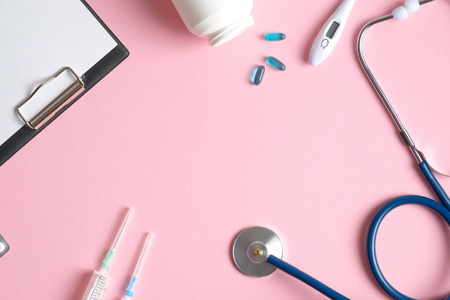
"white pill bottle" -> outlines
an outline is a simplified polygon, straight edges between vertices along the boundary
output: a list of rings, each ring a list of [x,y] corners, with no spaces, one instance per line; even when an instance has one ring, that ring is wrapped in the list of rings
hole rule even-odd
[[[190,32],[200,37],[208,39],[210,45],[214,47],[218,46],[230,40],[239,35],[254,25],[254,18],[250,15],[253,5],[253,0],[172,0],[179,14]]]

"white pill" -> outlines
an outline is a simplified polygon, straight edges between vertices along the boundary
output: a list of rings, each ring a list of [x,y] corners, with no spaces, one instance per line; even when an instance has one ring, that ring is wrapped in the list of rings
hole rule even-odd
[[[412,13],[416,11],[420,8],[420,5],[418,0],[406,0],[405,3],[405,7],[408,13]]]
[[[6,249],[6,245],[4,243],[0,242],[0,253],[1,253]]]
[[[408,18],[408,13],[405,7],[403,6],[396,8],[392,13],[394,19],[399,20],[403,20]]]

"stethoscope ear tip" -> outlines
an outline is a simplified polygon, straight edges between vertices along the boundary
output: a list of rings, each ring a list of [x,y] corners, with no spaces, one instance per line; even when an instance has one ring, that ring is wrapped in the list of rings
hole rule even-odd
[[[277,235],[270,229],[262,227],[251,227],[242,231],[237,237],[233,245],[232,254],[234,262],[238,269],[246,275],[254,277],[264,277],[273,273],[277,269],[266,261],[269,256],[273,255],[281,259],[283,255],[283,249],[281,241]]]

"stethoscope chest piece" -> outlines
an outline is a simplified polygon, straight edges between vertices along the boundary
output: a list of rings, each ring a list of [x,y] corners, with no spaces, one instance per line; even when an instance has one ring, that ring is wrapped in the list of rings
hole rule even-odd
[[[283,249],[281,241],[277,235],[272,230],[262,227],[251,227],[242,231],[237,237],[234,243],[232,251],[234,261],[239,270],[243,272],[244,274],[255,277],[263,277],[271,274],[278,268],[266,262],[269,255],[273,255],[281,259],[283,255]]]

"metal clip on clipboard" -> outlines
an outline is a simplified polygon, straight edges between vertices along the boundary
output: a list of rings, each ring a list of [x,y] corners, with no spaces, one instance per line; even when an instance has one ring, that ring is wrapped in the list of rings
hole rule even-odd
[[[71,67],[65,67],[60,70],[54,75],[42,83],[23,101],[17,106],[16,110],[19,115],[24,122],[29,128],[37,130],[56,114],[60,110],[74,99],[81,93],[84,91],[84,85],[83,78],[78,76]],[[38,90],[58,77],[62,73],[66,70],[68,70],[76,77],[76,81],[73,83],[32,118],[28,120],[21,114],[20,108],[30,100],[38,91]]]

